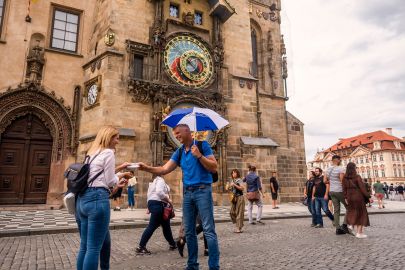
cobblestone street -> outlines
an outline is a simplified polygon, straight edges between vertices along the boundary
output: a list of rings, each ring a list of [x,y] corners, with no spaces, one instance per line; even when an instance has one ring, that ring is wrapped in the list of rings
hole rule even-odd
[[[405,231],[404,214],[370,215],[372,226],[365,231],[370,237],[366,239],[357,239],[351,236],[336,236],[330,223],[326,222],[326,227],[322,229],[316,229],[309,227],[310,219],[267,220],[265,225],[247,226],[243,234],[234,234],[230,223],[218,224],[217,229],[220,241],[221,257],[221,269],[384,269],[389,270],[404,269],[403,255]],[[0,269],[74,269],[79,242],[78,233],[62,233],[58,234],[0,238]],[[170,252],[160,230],[154,235],[148,247],[154,253],[149,256],[135,256],[134,249],[138,242],[143,229],[118,230],[112,231],[113,247],[111,260],[113,269],[184,269],[186,259],[180,257],[176,251]],[[200,256],[201,269],[207,269],[206,257]],[[174,227],[173,232],[177,234],[178,227]]]

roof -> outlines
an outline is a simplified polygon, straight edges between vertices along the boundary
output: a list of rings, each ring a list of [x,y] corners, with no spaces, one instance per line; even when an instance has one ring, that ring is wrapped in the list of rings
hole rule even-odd
[[[264,146],[267,146],[278,147],[279,145],[271,139],[270,138],[262,137],[251,137],[241,136],[241,140],[244,145]]]
[[[341,149],[357,147],[362,145],[370,149],[374,149],[373,148],[372,144],[377,141],[381,141],[381,150],[388,150],[390,149],[395,150],[396,148],[393,142],[398,141],[402,142],[402,139],[391,135],[383,131],[379,130],[380,131],[376,131],[359,135],[353,137],[341,139],[335,144],[329,148],[324,151],[326,152],[335,151]],[[405,150],[405,146],[401,142],[401,148]]]

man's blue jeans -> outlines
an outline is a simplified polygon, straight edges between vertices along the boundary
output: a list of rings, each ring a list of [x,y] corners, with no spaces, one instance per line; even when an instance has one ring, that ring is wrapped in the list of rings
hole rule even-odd
[[[307,198],[307,205],[308,209],[311,214],[312,218],[312,224],[315,225],[316,225],[316,216],[314,206],[314,200],[313,202],[312,198]]]
[[[199,214],[202,222],[203,230],[205,236],[207,240],[209,255],[208,265],[210,270],[215,270],[219,269],[219,250],[217,236],[215,229],[213,206],[212,187],[206,184],[203,188],[196,187],[191,190],[184,188],[183,205],[183,219],[188,252],[187,270],[195,270],[199,269],[198,256],[198,246],[196,228],[196,222],[197,214]]]
[[[322,207],[322,209],[328,217],[329,219],[333,221],[334,219],[333,215],[330,211],[328,207],[328,200],[326,200],[322,197],[315,197],[314,206],[315,210],[316,220],[315,224],[319,224],[323,226],[323,222],[321,210]]]
[[[76,203],[76,219],[78,224],[81,241],[80,242],[80,247],[77,259],[77,270],[98,270],[98,262],[100,258],[100,269],[109,269],[111,242],[109,231],[110,213],[109,192],[103,188],[92,188],[90,187],[82,194],[78,196]]]

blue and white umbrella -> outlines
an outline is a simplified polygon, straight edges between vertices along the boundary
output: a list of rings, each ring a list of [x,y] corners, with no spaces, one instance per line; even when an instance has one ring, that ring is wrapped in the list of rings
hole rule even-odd
[[[188,125],[191,131],[197,131],[220,130],[230,123],[220,115],[214,111],[209,109],[196,107],[186,108],[178,109],[169,114],[161,123],[173,128],[180,124],[184,124]]]

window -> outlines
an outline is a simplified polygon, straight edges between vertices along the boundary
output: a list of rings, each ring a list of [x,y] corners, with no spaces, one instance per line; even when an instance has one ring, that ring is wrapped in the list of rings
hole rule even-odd
[[[380,156],[380,161],[383,161],[384,160],[383,155],[383,154],[380,154],[379,158]]]
[[[361,158],[360,156],[360,164],[363,164],[363,160],[364,161],[362,156]]]
[[[404,154],[401,154],[401,157],[402,161],[405,161],[404,156]]]
[[[384,177],[385,177],[385,170],[383,169],[381,169],[381,176]]]
[[[400,161],[399,156],[400,155],[396,154],[396,160],[399,161]]]
[[[368,155],[366,155],[365,158],[365,163],[368,163],[369,161]]]
[[[139,79],[143,79],[143,56],[141,55],[134,55],[134,72],[133,74],[134,78]]]
[[[394,177],[397,177],[397,169],[395,168],[393,169],[394,173]]]
[[[0,0],[0,35],[2,32],[3,24],[3,20],[5,12],[5,4],[6,0]]]
[[[79,21],[79,14],[64,10],[56,9],[55,8],[53,18],[52,32],[51,43],[51,47],[57,49],[66,50],[72,52],[76,52],[77,50],[78,35]]]
[[[398,176],[401,177],[402,177],[402,172],[400,168],[398,168]]]
[[[376,156],[377,155],[372,155],[373,161],[376,162],[377,161]]]
[[[169,9],[169,15],[172,17],[179,18],[179,6],[171,3]]]
[[[253,60],[252,64],[252,68],[251,72],[253,77],[257,78],[258,76],[258,60],[257,41],[257,34],[255,30],[253,29],[251,29],[251,33],[252,51],[252,60]]]
[[[379,177],[379,175],[378,170],[374,170],[374,173],[375,177]]]
[[[370,178],[371,178],[370,170],[367,170],[367,177]]]
[[[393,152],[392,155],[392,161],[395,161],[395,156]]]
[[[194,20],[195,25],[202,25],[203,23],[203,16],[202,12],[195,11]]]

